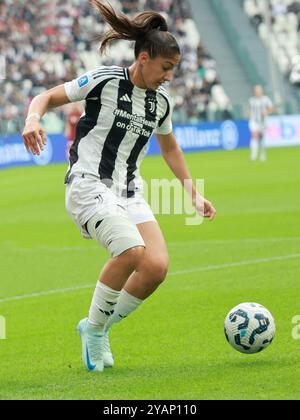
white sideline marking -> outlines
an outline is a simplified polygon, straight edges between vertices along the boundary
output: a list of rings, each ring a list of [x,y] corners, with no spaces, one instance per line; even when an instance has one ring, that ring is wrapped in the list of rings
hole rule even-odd
[[[225,245],[245,244],[268,243],[277,243],[281,241],[285,242],[300,241],[300,235],[295,237],[282,237],[260,238],[223,239],[201,240],[180,241],[168,242],[167,245],[169,247],[185,247],[188,245],[220,245],[227,244]],[[60,247],[42,246],[38,246],[40,247],[30,248],[14,247],[15,251],[23,252],[27,252],[31,253],[40,251],[53,252],[57,252],[61,253],[66,252],[81,251],[86,251],[90,252],[93,251],[97,252],[102,249],[98,246],[87,247],[81,246],[70,246]],[[5,244],[2,245],[5,247]]]
[[[190,269],[176,271],[168,273],[168,276],[172,276],[202,272],[243,266],[255,264],[267,263],[275,261],[281,261],[296,258],[300,258],[300,253],[295,254],[291,254],[284,256],[276,256],[268,258],[264,258],[253,260],[246,260],[237,262],[221,264],[217,265],[212,265],[197,267]],[[37,297],[47,296],[47,295],[64,293],[87,289],[95,287],[95,283],[91,285],[76,286],[68,288],[55,289],[37,293],[27,294],[16,296],[0,299],[0,303],[22,300],[30,298]]]
[[[21,300],[29,298],[47,296],[47,295],[63,293],[68,292],[72,292],[78,290],[87,289],[93,287],[96,283],[93,285],[89,285],[75,286],[68,288],[62,288],[54,289],[42,292],[38,292],[29,294],[27,294],[16,296],[0,299],[0,303],[3,303],[13,301]]]
[[[200,272],[214,270],[230,268],[237,267],[254,264],[269,263],[269,262],[286,260],[294,258],[300,258],[300,253],[296,253],[298,254],[291,254],[284,256],[278,256],[253,260],[246,260],[238,262],[228,263],[217,265],[212,265],[200,267],[192,269],[183,270],[181,271],[177,271],[173,273],[172,272],[168,274],[169,276],[174,275],[187,274],[196,272]]]
[[[220,245],[224,244],[228,245],[229,244],[242,244],[271,243],[275,242],[276,243],[282,241],[299,241],[300,237],[299,236],[295,237],[283,237],[261,238],[251,238],[231,239],[227,240],[227,239],[204,240],[178,241],[172,242],[168,242],[167,245],[176,246],[181,246],[181,245],[185,246],[189,244],[192,245],[200,244],[210,245],[208,244],[216,245],[220,244]]]

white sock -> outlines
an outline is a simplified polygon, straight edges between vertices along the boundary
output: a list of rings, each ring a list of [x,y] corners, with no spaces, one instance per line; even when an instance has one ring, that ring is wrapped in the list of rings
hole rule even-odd
[[[94,293],[89,313],[89,318],[88,320],[90,325],[99,327],[102,329],[109,318],[114,312],[115,307],[118,299],[120,295],[120,291],[117,291],[100,282],[98,282]]]
[[[123,289],[120,294],[118,301],[113,314],[108,320],[105,326],[106,330],[110,328],[113,324],[119,322],[123,319],[127,317],[130,313],[137,309],[143,302],[144,301],[130,294],[125,290]]]
[[[260,156],[260,160],[264,162],[267,160],[266,149],[266,142],[264,137],[261,141],[260,152],[261,153]]]
[[[259,148],[259,144],[258,140],[251,139],[250,145],[251,153],[251,159],[252,161],[257,160]]]

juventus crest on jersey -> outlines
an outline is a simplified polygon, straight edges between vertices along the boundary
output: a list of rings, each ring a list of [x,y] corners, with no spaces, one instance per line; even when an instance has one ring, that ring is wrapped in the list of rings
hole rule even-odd
[[[113,67],[102,67],[96,70],[89,72],[75,80],[65,83],[65,90],[68,97],[71,102],[86,100],[85,112],[77,125],[76,138],[70,152],[70,164],[66,179],[67,184],[71,174],[76,175],[87,174],[97,176],[110,187],[114,185],[120,190],[127,190],[128,198],[143,186],[139,171],[139,167],[142,160],[146,156],[148,142],[154,130],[158,134],[168,134],[172,131],[171,112],[170,103],[166,92],[162,87],[156,91],[142,89],[134,86],[129,77],[129,68]]]

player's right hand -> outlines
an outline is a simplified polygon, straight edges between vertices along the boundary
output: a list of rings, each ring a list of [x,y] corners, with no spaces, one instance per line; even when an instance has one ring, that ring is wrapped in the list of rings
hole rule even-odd
[[[40,124],[38,120],[34,118],[30,118],[26,123],[25,127],[22,134],[24,144],[28,152],[32,152],[33,155],[40,155],[41,151],[43,151],[45,145],[47,141],[46,133],[44,129]]]

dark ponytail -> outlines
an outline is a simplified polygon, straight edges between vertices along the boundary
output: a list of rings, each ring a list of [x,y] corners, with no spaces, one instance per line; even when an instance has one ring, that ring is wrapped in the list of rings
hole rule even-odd
[[[135,57],[137,58],[141,51],[147,51],[152,59],[158,56],[168,57],[172,57],[177,54],[180,54],[180,49],[176,40],[171,33],[168,32],[168,26],[166,21],[162,15],[156,12],[150,11],[146,11],[138,14],[135,18],[131,20],[123,13],[116,13],[110,4],[105,5],[99,0],[90,0],[92,5],[99,11],[102,17],[112,28],[103,34],[95,37],[96,41],[100,42],[100,53],[103,54],[108,46],[115,40],[121,40],[136,41],[135,46]]]

